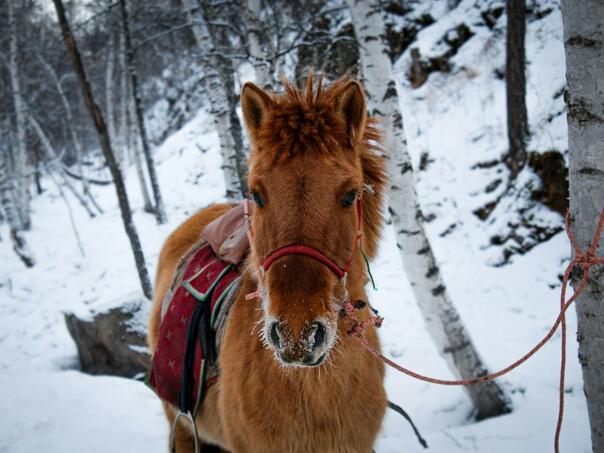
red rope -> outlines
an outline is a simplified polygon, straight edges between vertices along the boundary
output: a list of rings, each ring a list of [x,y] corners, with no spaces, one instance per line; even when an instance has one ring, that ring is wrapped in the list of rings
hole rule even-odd
[[[369,325],[380,327],[382,320],[379,316],[373,316],[361,322],[354,314],[355,308],[349,301],[344,304],[344,314],[353,320],[353,324],[348,333],[358,340],[366,349],[383,362],[395,369],[409,376],[419,380],[435,384],[452,386],[477,384],[493,380],[513,370],[526,361],[545,345],[561,324],[562,329],[561,344],[561,360],[559,390],[559,409],[554,444],[555,452],[559,453],[559,441],[563,421],[564,407],[564,389],[566,358],[566,322],[565,313],[581,293],[587,284],[590,268],[595,265],[604,264],[604,257],[596,257],[596,252],[604,226],[604,208],[600,213],[600,219],[592,242],[587,252],[583,252],[579,247],[570,228],[570,215],[568,211],[565,218],[566,231],[574,251],[574,257],[568,265],[564,274],[561,291],[560,306],[560,312],[552,327],[542,340],[521,358],[510,365],[496,372],[482,377],[458,380],[447,380],[429,377],[410,370],[394,362],[383,355],[369,343],[364,335],[365,328]],[[575,267],[582,268],[583,274],[580,282],[573,295],[566,302],[566,291],[571,274]]]
[[[260,266],[264,272],[267,272],[272,264],[278,259],[285,256],[294,255],[302,255],[310,257],[320,262],[329,268],[339,279],[343,279],[347,274],[350,269],[356,250],[360,244],[362,236],[362,218],[363,214],[362,205],[362,192],[359,192],[356,196],[357,226],[357,230],[352,251],[345,263],[343,268],[341,267],[319,250],[302,244],[293,244],[282,247],[272,251],[269,255],[265,257]],[[252,241],[251,229],[248,222],[248,240]]]

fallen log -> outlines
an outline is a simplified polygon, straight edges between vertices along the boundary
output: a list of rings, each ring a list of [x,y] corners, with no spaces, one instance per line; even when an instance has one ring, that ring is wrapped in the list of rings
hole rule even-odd
[[[100,309],[92,310],[86,314],[64,313],[67,328],[77,347],[80,365],[83,372],[94,374],[105,374],[133,378],[141,378],[148,369],[150,364],[150,355],[146,341],[146,327],[150,302],[141,295],[138,295],[115,301]]]

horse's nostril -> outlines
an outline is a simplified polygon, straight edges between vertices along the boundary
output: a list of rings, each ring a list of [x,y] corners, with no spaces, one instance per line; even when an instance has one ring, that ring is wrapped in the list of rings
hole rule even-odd
[[[279,351],[278,354],[282,361],[286,363],[291,363],[296,361],[296,359],[290,352],[286,351]]]
[[[314,337],[314,341],[313,350],[315,350],[320,347],[322,346],[325,341],[326,330],[324,326],[321,322],[316,322],[318,323],[315,323],[316,328]]]
[[[275,347],[279,348],[281,345],[280,338],[277,328],[278,330],[278,324],[277,322],[273,322],[270,329],[270,339]]]

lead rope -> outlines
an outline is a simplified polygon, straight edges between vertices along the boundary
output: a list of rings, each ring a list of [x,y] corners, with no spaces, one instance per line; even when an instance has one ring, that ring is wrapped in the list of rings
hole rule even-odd
[[[382,323],[370,319],[361,322],[354,314],[356,307],[348,302],[344,307],[344,315],[353,320],[353,326],[348,333],[354,337],[371,353],[386,364],[399,371],[409,376],[419,380],[435,384],[452,386],[477,384],[493,380],[513,370],[530,358],[547,343],[561,324],[562,329],[561,344],[561,359],[559,389],[559,408],[554,441],[554,448],[556,453],[560,453],[559,442],[563,422],[564,408],[564,390],[566,359],[566,324],[565,313],[578,297],[587,285],[590,267],[604,264],[604,257],[595,256],[604,226],[604,209],[602,209],[594,237],[589,249],[585,252],[580,249],[570,227],[570,214],[568,210],[565,219],[566,231],[574,251],[574,257],[567,266],[564,274],[561,291],[560,306],[560,312],[553,325],[543,339],[521,358],[510,365],[494,373],[478,378],[459,380],[446,380],[434,378],[417,373],[394,362],[386,357],[369,343],[364,334],[365,329],[369,324],[379,327]],[[576,267],[582,268],[583,274],[579,284],[573,295],[566,302],[566,291],[571,274]]]

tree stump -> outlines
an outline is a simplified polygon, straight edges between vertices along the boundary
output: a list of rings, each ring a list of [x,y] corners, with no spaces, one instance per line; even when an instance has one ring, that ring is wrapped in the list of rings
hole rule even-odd
[[[106,374],[131,378],[139,376],[147,371],[150,365],[150,355],[146,341],[146,326],[148,318],[149,301],[142,296],[134,296],[83,316],[72,313],[65,313],[65,319],[69,333],[75,341],[82,371],[92,374]]]

